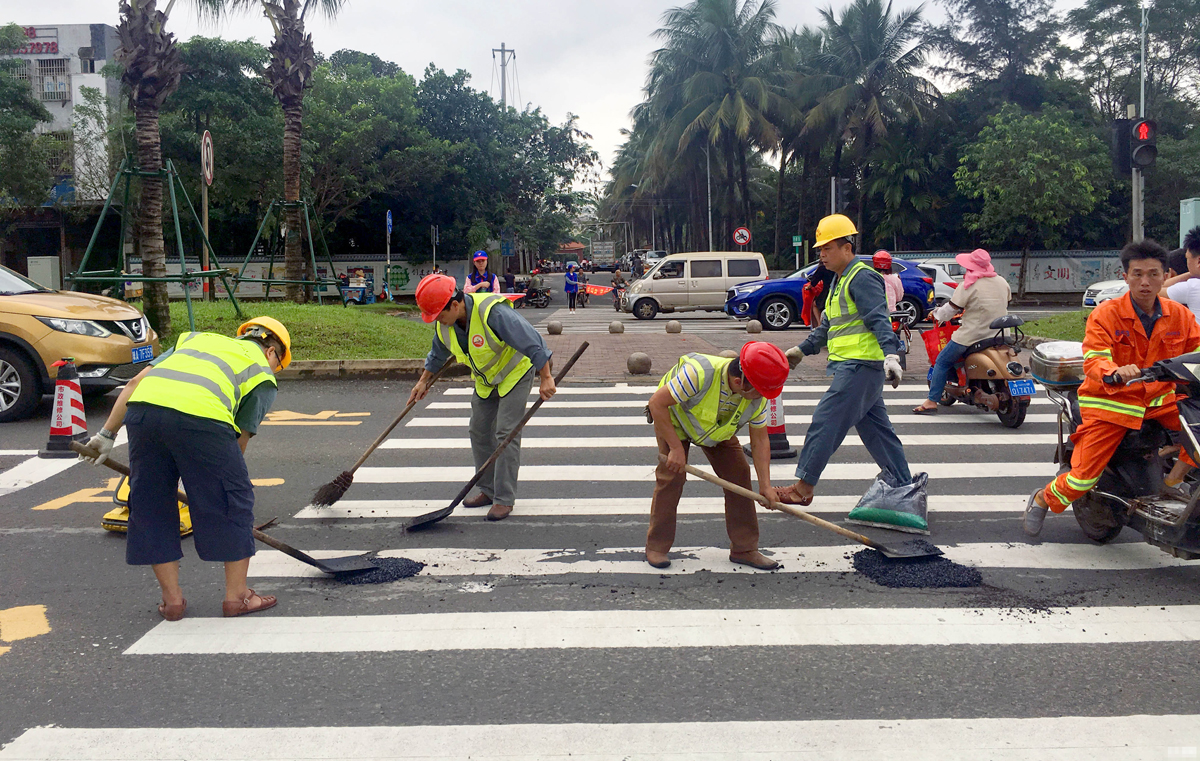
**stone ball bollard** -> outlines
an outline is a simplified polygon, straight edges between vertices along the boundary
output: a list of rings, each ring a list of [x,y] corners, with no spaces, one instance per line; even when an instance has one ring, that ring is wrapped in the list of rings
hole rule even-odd
[[[735,359],[739,358],[739,352],[730,349],[720,352],[719,356],[726,358]]]
[[[562,334],[563,328],[561,321],[552,321],[547,324],[548,335],[558,335]]]
[[[651,358],[648,354],[641,352],[634,352],[628,357],[627,364],[628,373],[636,375],[644,375],[650,373],[652,363]]]
[[[608,330],[610,334],[624,334],[624,323],[620,321],[612,321],[609,325]]]
[[[763,331],[762,323],[758,320],[751,320],[747,323],[746,330],[747,333],[758,334]]]
[[[672,320],[667,323],[665,328],[667,333],[672,333],[676,334],[681,333],[682,327],[680,322],[676,320]]]

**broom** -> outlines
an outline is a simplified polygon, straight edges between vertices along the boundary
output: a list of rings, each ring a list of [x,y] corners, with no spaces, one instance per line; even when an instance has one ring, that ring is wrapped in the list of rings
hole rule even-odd
[[[354,465],[348,470],[343,472],[330,482],[320,487],[315,493],[311,501],[312,505],[316,507],[327,507],[332,505],[342,498],[353,482],[354,473],[385,440],[406,415],[413,409],[418,400],[414,400],[408,404],[383,432],[366,450]],[[430,389],[436,383],[454,362],[452,357],[432,377],[429,383]]]

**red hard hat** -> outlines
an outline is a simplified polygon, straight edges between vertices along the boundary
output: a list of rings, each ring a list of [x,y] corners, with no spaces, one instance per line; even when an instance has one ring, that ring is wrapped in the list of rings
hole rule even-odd
[[[458,289],[455,279],[443,274],[435,273],[424,277],[417,286],[415,293],[416,302],[420,309],[423,321],[427,323],[433,323],[439,314],[444,310]]]
[[[890,270],[892,263],[892,258],[889,252],[885,250],[877,250],[872,258],[872,264],[875,269],[881,269],[886,268]]]
[[[739,356],[739,363],[745,380],[766,398],[773,399],[780,395],[789,373],[789,363],[783,351],[773,344],[762,341],[752,341],[744,345]]]

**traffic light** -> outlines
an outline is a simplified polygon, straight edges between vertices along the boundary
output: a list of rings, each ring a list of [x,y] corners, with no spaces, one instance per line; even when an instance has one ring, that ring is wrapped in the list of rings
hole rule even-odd
[[[838,178],[835,182],[835,190],[834,205],[835,213],[840,213],[846,210],[850,206],[852,194],[851,180],[846,178]]]
[[[1154,165],[1157,155],[1156,139],[1157,135],[1156,121],[1141,119],[1132,122],[1129,146],[1131,163],[1134,168],[1144,169]]]
[[[1118,119],[1113,122],[1111,129],[1111,146],[1112,168],[1115,177],[1120,180],[1129,180],[1132,165],[1131,160],[1131,127],[1132,121],[1128,119]]]

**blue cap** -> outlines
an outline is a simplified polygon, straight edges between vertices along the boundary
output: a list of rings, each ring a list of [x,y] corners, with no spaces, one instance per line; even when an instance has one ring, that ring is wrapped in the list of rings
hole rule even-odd
[[[479,250],[474,253],[473,260],[477,261],[482,259],[483,260],[488,260],[488,255],[485,251]]]

